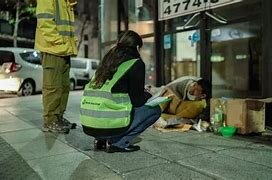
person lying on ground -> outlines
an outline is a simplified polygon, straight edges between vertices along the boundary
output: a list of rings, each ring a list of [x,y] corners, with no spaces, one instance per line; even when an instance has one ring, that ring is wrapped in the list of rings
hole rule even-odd
[[[175,80],[164,86],[160,90],[161,96],[169,97],[173,100],[162,104],[160,106],[162,110],[162,114],[160,120],[164,120],[166,121],[176,119],[201,119],[209,122],[209,104],[211,87],[211,83],[207,80],[199,77],[191,76],[185,76]],[[151,90],[152,92],[152,87]]]

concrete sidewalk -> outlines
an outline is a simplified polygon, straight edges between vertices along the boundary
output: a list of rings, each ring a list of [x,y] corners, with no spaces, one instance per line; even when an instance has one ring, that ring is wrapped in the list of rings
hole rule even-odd
[[[171,132],[167,133],[161,133],[154,129],[150,128],[138,138],[141,151],[130,153],[116,153],[110,154],[103,152],[94,152],[92,143],[93,139],[84,134],[80,126],[76,130],[71,130],[68,135],[59,134],[44,133],[40,130],[42,122],[42,114],[41,95],[36,96],[5,99],[0,99],[0,179],[44,179],[48,180],[89,179],[107,179],[111,180],[120,179],[197,179],[260,179],[264,180],[268,179],[272,179],[272,152],[271,137],[267,137],[264,141],[262,137],[246,137],[236,136],[232,138],[226,138],[208,133],[200,133],[193,131],[186,133]],[[66,117],[79,125],[79,107],[82,91],[71,92]]]

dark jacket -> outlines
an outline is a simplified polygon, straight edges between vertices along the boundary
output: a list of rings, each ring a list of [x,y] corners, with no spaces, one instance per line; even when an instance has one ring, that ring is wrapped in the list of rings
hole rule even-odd
[[[113,93],[128,93],[130,97],[133,107],[138,107],[142,106],[146,103],[147,99],[151,97],[152,96],[148,93],[144,91],[145,79],[145,65],[140,56],[137,50],[127,48],[122,50],[118,53],[118,55],[121,60],[121,62],[124,62],[128,60],[137,58],[139,59],[125,74],[113,87],[112,90]]]

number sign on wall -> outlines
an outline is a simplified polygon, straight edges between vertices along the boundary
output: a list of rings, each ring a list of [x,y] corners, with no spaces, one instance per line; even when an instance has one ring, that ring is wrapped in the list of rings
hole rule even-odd
[[[189,14],[205,10],[219,7],[234,3],[240,2],[243,0],[159,0],[159,20],[164,20]]]

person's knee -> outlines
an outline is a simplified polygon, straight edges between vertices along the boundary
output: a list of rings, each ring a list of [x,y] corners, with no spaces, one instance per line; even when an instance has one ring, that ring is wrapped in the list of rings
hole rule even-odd
[[[158,119],[161,115],[162,111],[160,107],[161,106],[157,106],[152,108],[153,112],[152,114]]]
[[[148,109],[145,113],[145,114],[153,119],[159,119],[159,118],[161,115],[162,111],[159,105],[158,106],[152,107],[148,107]]]

